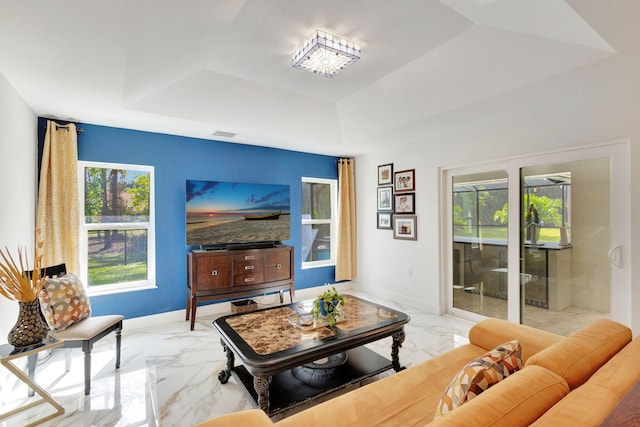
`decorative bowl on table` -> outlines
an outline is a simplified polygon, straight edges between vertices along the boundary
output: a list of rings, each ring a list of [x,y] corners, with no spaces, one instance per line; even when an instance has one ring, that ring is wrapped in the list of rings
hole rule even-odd
[[[314,323],[314,318],[313,314],[309,313],[303,313],[298,315],[298,324],[301,326],[312,326]]]

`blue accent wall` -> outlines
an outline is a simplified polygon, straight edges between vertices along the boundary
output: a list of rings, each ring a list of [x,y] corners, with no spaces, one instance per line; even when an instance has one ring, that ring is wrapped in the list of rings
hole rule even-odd
[[[83,130],[78,137],[78,160],[145,165],[153,166],[155,170],[156,258],[157,289],[129,292],[91,297],[93,313],[97,315],[119,313],[129,318],[166,312],[185,308],[186,294],[185,193],[185,183],[186,179],[250,182],[291,185],[291,240],[284,242],[295,247],[295,288],[300,289],[321,285],[334,280],[336,270],[332,267],[301,270],[301,180],[302,176],[337,179],[336,157],[284,150],[146,132],[87,124],[77,124]]]

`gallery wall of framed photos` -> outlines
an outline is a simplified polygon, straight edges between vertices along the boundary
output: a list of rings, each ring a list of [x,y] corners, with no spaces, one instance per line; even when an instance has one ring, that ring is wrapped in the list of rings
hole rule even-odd
[[[394,171],[393,163],[378,165],[377,210],[377,229],[392,230],[394,239],[406,240],[417,240],[417,227],[415,181],[415,169]]]

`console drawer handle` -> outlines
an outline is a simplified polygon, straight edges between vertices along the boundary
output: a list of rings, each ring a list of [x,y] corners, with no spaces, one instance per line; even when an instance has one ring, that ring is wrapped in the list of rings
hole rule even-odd
[[[253,260],[254,258],[254,256],[252,255],[245,255],[244,259],[247,260]]]
[[[245,278],[244,281],[247,282],[251,282],[255,280],[254,278],[250,277],[249,278]]]
[[[282,267],[282,265],[281,264],[277,264],[276,267],[277,269],[281,269]]]
[[[252,265],[248,265],[244,267],[246,271],[247,270],[253,270],[254,268],[254,266]]]
[[[213,270],[211,274],[213,275],[211,276],[216,276],[218,275],[218,271],[217,270]]]

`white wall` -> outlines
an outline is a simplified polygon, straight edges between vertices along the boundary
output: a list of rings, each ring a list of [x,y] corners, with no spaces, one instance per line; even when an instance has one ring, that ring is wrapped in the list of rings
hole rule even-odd
[[[358,156],[356,166],[358,233],[358,277],[351,283],[354,287],[434,312],[440,312],[439,193],[439,168],[467,165],[518,155],[544,152],[628,138],[631,142],[631,231],[632,241],[630,260],[632,264],[628,304],[633,315],[632,324],[635,334],[640,332],[640,189],[638,174],[640,163],[640,57],[636,54],[614,56],[566,74],[485,101],[477,105],[445,115],[437,127],[428,121],[410,125],[422,129],[423,139],[407,145]],[[19,97],[4,77],[0,74],[0,157],[3,161],[0,171],[0,244],[14,248],[19,244],[30,244],[33,240],[36,155],[36,117]],[[393,162],[395,170],[416,169],[416,212],[418,216],[418,242],[393,240],[391,231],[376,229],[376,205],[377,165]],[[0,297],[0,342],[6,341],[6,333],[16,320],[17,304]]]
[[[485,101],[479,104],[441,116],[438,126],[430,126],[429,122],[411,124],[412,128],[423,127],[424,139],[407,145],[360,156],[356,160],[358,235],[358,276],[352,287],[384,296],[437,313],[443,309],[440,303],[439,202],[439,168],[469,165],[526,154],[540,153],[625,139],[631,140],[631,249],[631,273],[629,295],[630,310],[633,314],[631,324],[636,334],[640,332],[640,236],[640,186],[638,175],[640,164],[640,54],[635,52],[625,55],[619,54],[579,69]],[[393,163],[395,170],[416,169],[416,213],[418,217],[418,242],[393,240],[391,231],[376,229],[376,205],[377,165]]]
[[[2,162],[0,170],[0,248],[6,245],[13,254],[19,245],[33,246],[35,219],[35,199],[37,148],[37,117],[16,92],[1,73],[0,76],[0,158]],[[18,311],[18,304],[0,296],[0,343],[5,343],[8,332],[15,323]]]

